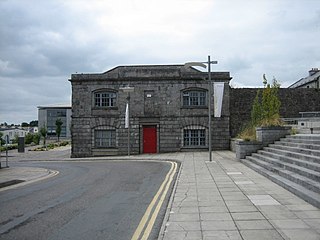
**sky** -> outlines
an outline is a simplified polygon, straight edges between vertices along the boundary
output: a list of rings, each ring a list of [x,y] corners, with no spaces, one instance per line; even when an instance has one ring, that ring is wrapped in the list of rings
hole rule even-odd
[[[0,123],[4,122],[17,124],[37,120],[37,106],[71,103],[71,85],[69,81],[72,73],[101,73],[120,65],[177,64],[193,61],[206,61],[208,55],[219,63],[211,66],[212,71],[228,71],[233,78],[230,84],[234,87],[262,87],[262,77],[264,73],[271,82],[273,76],[281,83],[281,87],[287,87],[301,78],[307,76],[310,69],[320,67],[320,0],[89,0],[0,0]]]

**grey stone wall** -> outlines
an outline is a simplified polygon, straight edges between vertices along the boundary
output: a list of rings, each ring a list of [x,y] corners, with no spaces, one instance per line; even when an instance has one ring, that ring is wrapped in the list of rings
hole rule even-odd
[[[300,117],[298,112],[320,111],[320,94],[319,90],[315,89],[292,89],[280,88],[279,91],[279,96],[281,103],[280,116],[286,118],[291,118]],[[241,130],[245,123],[249,122],[251,117],[251,110],[254,98],[258,89],[256,88],[240,88],[238,89],[230,89],[230,133],[231,137],[235,137]]]
[[[258,142],[261,142],[264,147],[279,140],[287,135],[291,135],[290,134],[291,127],[280,127],[274,126],[276,127],[260,127],[256,128],[256,138]]]

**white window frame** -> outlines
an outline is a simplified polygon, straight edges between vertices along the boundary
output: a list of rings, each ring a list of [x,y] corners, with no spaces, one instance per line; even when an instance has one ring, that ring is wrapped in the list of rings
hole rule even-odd
[[[117,93],[113,91],[96,91],[98,92],[94,92],[94,96],[93,103],[95,108],[102,108],[115,107],[117,103]]]
[[[185,107],[206,107],[207,105],[207,94],[206,90],[189,89],[191,90],[187,90],[183,91],[182,96],[182,105]]]

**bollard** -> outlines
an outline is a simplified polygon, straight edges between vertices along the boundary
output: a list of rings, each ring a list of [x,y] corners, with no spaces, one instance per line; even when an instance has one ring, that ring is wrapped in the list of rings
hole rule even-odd
[[[25,148],[24,137],[19,137],[18,140],[18,152],[20,153],[24,153],[25,152]]]

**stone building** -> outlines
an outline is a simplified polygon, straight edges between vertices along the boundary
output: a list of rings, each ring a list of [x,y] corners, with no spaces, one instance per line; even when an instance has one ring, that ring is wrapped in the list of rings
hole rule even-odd
[[[153,153],[208,149],[208,73],[199,71],[194,68],[186,68],[182,65],[147,65],[145,66],[120,66],[101,74],[72,74],[70,80],[72,87],[72,157],[80,157],[127,154],[129,145],[130,154],[147,153]],[[229,72],[212,72],[211,76],[213,82],[224,82],[222,113],[220,118],[213,118],[213,96],[211,96],[212,116],[212,150],[229,149],[230,132],[229,127],[230,114],[229,109],[229,82],[231,78]],[[129,135],[126,126],[126,106],[129,101]],[[131,86],[132,92],[128,93],[124,90]]]

